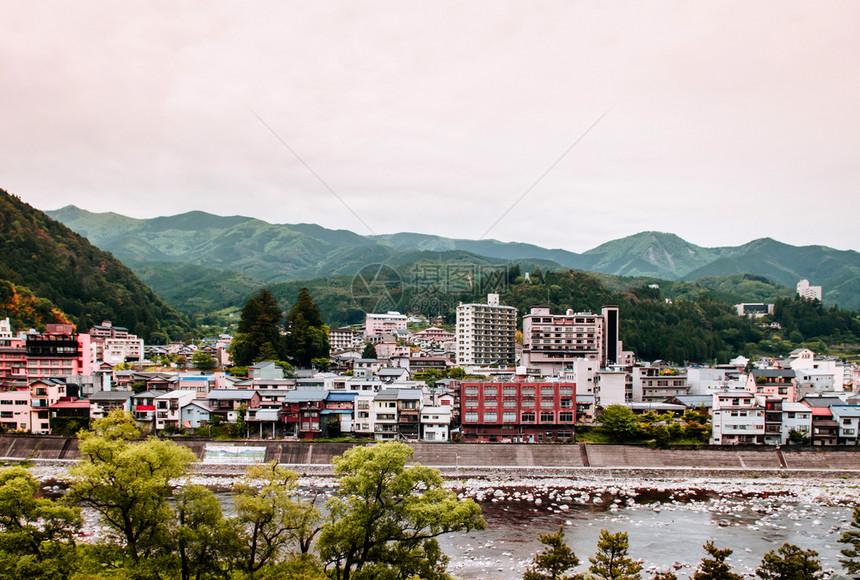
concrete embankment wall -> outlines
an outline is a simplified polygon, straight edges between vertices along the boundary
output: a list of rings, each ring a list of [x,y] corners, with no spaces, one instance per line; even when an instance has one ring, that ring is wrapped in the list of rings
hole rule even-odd
[[[860,477],[860,448],[826,449],[803,447],[700,447],[657,449],[635,446],[567,444],[447,444],[413,443],[416,462],[440,468],[450,477],[499,476],[591,477],[603,474],[609,476],[676,477],[720,474],[788,473]],[[331,460],[351,447],[351,443],[335,443],[259,440],[230,442],[210,442],[220,445],[266,447],[265,459],[293,466],[300,474],[331,475]],[[76,439],[54,436],[0,435],[0,458],[62,463],[80,458]],[[194,470],[203,473],[233,474],[243,471],[245,467],[237,465],[196,464]],[[203,461],[208,440],[179,438],[175,442],[190,448],[199,459]]]

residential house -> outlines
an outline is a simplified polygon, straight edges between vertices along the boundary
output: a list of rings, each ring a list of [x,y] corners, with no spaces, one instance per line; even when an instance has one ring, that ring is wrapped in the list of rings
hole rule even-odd
[[[832,405],[830,409],[833,419],[838,425],[838,444],[845,445],[858,445],[859,440],[858,435],[860,432],[860,406],[854,405]]]
[[[30,390],[27,386],[19,388],[0,391],[0,425],[3,431],[12,431],[31,432],[31,421]]]
[[[632,371],[632,402],[650,402],[657,403],[671,397],[683,396],[689,393],[686,371],[682,369],[674,368],[662,361],[656,361],[645,366],[633,366]]]
[[[451,421],[451,414],[452,408],[449,406],[424,406],[421,410],[421,440],[431,442],[445,442],[449,440],[449,428]]]
[[[764,396],[770,398],[780,398],[792,402],[797,401],[796,394],[796,379],[794,370],[788,369],[753,369],[748,376],[746,386],[746,390],[751,393]]]
[[[716,445],[759,444],[764,444],[765,424],[764,408],[758,404],[754,395],[747,391],[728,391],[713,394],[712,415],[712,435],[709,443]]]
[[[135,394],[131,391],[97,391],[88,397],[90,404],[90,418],[94,420],[103,418],[112,411],[119,409],[130,413],[132,409],[132,396]]]
[[[234,423],[238,421],[241,411],[260,406],[261,396],[259,392],[247,389],[213,389],[205,397],[211,416],[218,415],[224,421],[228,423]]]
[[[154,429],[156,414],[156,398],[166,393],[163,391],[156,391],[148,390],[136,394],[132,394],[130,398],[131,410],[132,415],[136,422],[145,426],[149,426],[149,430]]]
[[[165,429],[173,430],[178,429],[182,426],[182,408],[189,404],[197,398],[197,391],[186,391],[178,390],[165,393],[155,398],[156,413],[155,428],[158,432]]]
[[[304,389],[288,392],[284,398],[281,413],[282,420],[286,425],[288,434],[293,435],[301,439],[317,439],[323,434],[320,422],[321,411],[330,392],[320,389]]]
[[[839,423],[834,419],[830,407],[843,404],[842,399],[835,397],[813,396],[806,396],[799,402],[811,409],[812,417],[812,424],[811,443],[815,446],[828,446],[837,445],[839,440]]]

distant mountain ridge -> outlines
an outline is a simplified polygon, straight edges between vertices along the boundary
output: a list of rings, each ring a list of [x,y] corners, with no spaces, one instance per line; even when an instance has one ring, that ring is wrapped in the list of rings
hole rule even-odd
[[[602,244],[581,254],[561,249],[549,249],[526,243],[457,239],[409,232],[365,237],[347,230],[332,230],[313,224],[273,224],[254,218],[239,216],[223,217],[199,211],[150,219],[136,219],[112,213],[92,213],[72,205],[46,213],[127,263],[134,271],[153,270],[153,263],[182,263],[241,274],[244,284],[273,283],[321,277],[356,274],[366,263],[403,263],[409,254],[463,252],[512,263],[527,259],[544,261],[548,266],[598,272],[612,275],[690,281],[705,277],[752,273],[793,288],[801,277],[824,287],[824,302],[855,310],[860,308],[860,253],[852,250],[843,251],[821,246],[795,247],[765,237],[737,247],[702,248],[670,233],[644,232]]]

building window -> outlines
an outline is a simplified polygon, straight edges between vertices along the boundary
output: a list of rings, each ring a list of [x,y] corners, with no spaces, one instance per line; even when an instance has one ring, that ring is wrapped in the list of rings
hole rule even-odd
[[[477,396],[478,394],[478,387],[474,386],[470,386],[465,388],[465,393],[466,395],[470,395]]]
[[[522,407],[527,408],[533,408],[535,405],[535,400],[532,398],[522,399]]]
[[[468,408],[474,408],[478,407],[478,399],[474,398],[469,398],[465,400],[465,406]]]
[[[487,407],[497,407],[497,399],[493,398],[488,398],[490,399],[484,399],[484,406]]]
[[[505,386],[504,388],[503,386],[503,394],[506,396],[515,396],[516,394],[516,387],[509,386]]]
[[[497,392],[497,387],[493,386],[485,386],[484,389],[484,396],[496,396]]]
[[[533,397],[535,394],[535,388],[533,387],[522,387],[522,396],[525,397]]]
[[[516,407],[516,399],[511,398],[507,398],[503,400],[503,408],[508,409],[515,409]]]
[[[504,412],[503,415],[503,422],[506,423],[515,423],[516,421],[516,413],[512,412]]]
[[[541,399],[541,408],[546,409],[550,409],[554,408],[555,404],[553,399]]]
[[[555,421],[555,414],[552,412],[541,412],[540,415],[540,421],[543,423],[554,423]]]
[[[498,420],[496,412],[485,412],[484,415],[484,422],[487,423],[494,423]]]
[[[535,422],[535,413],[531,412],[526,412],[522,413],[522,422]]]
[[[570,412],[561,412],[559,415],[559,422],[564,423],[570,423],[574,422],[574,414]]]

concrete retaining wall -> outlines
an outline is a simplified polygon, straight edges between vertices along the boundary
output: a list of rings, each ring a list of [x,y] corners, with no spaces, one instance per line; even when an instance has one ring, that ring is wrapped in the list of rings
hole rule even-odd
[[[699,474],[729,475],[780,473],[860,476],[860,450],[853,448],[836,449],[751,447],[699,447],[656,449],[634,446],[562,444],[446,444],[414,443],[415,462],[439,468],[449,477],[495,476],[506,477],[536,476],[559,477],[593,477],[598,474],[609,477],[688,476]],[[289,465],[300,473],[331,475],[331,460],[354,445],[347,443],[334,443],[250,440],[216,443],[243,446],[266,447],[266,460]],[[52,436],[0,435],[0,458],[62,463],[79,458],[77,439]],[[201,473],[234,474],[244,472],[244,466],[196,464],[194,470]],[[175,441],[191,449],[201,461],[204,457],[207,440],[182,438]]]

